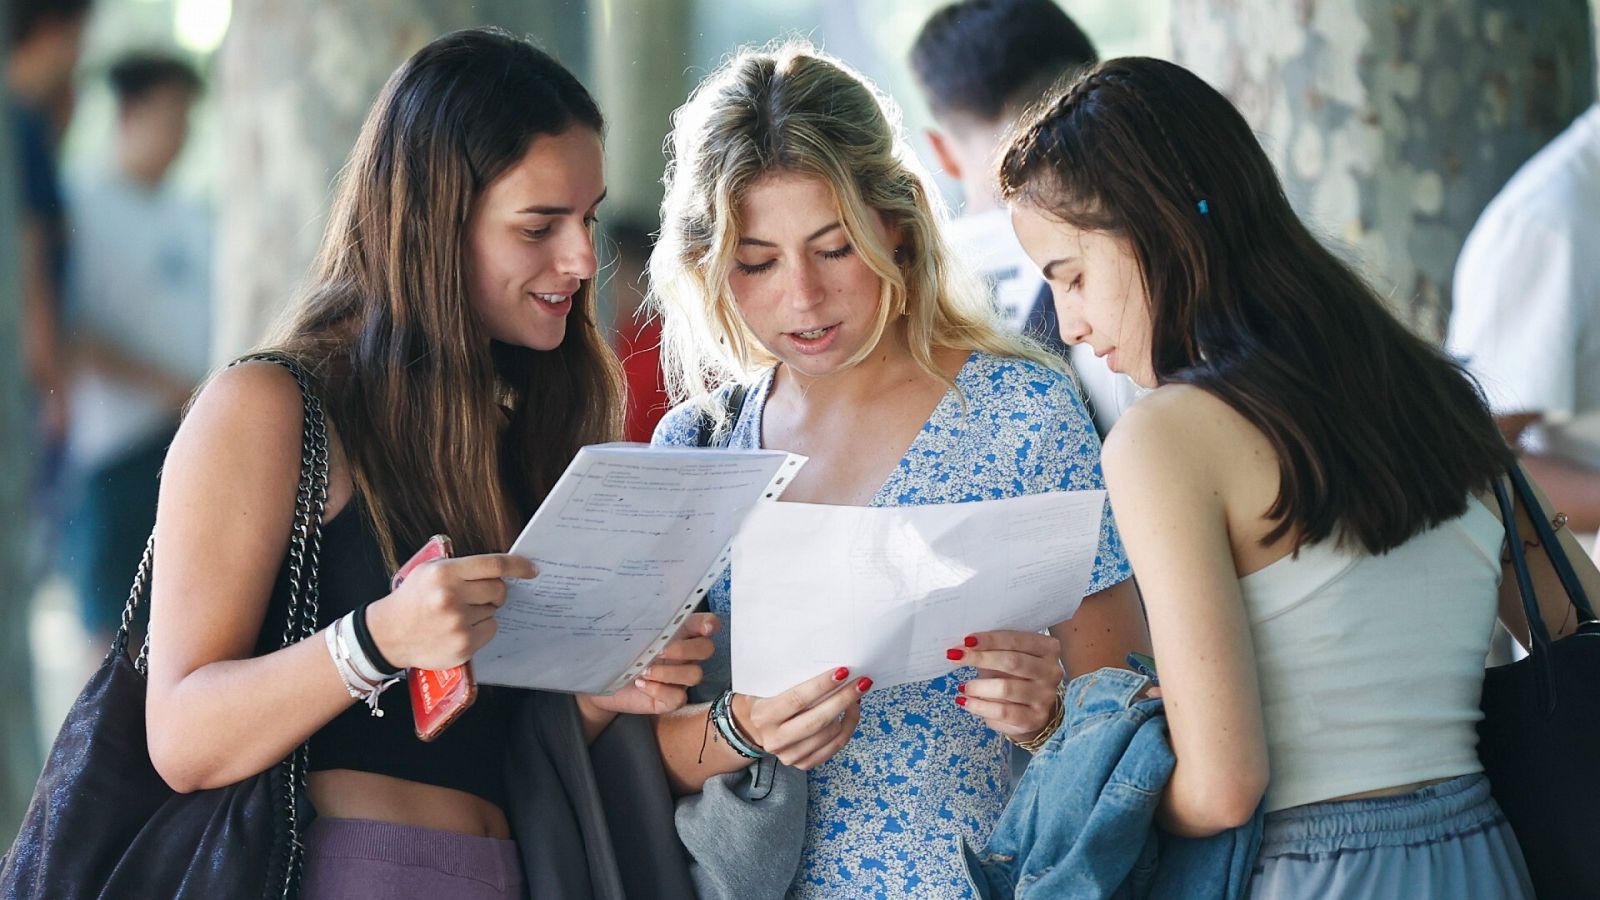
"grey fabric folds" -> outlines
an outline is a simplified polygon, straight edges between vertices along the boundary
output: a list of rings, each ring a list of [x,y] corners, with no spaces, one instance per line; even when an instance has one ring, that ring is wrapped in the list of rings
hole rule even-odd
[[[805,828],[806,779],[804,772],[777,764],[775,760],[765,760],[739,772],[717,776],[707,781],[701,793],[680,799],[675,816],[680,839],[689,850],[695,888],[702,900],[726,900],[783,897],[798,869]]]
[[[562,694],[527,692],[520,697],[512,716],[507,759],[508,817],[520,853],[529,896],[603,900],[692,900],[696,897],[684,852],[673,825],[673,802],[649,717],[619,715],[591,745],[586,746],[574,697]]]
[[[806,829],[807,774],[768,758],[739,771],[710,778],[700,793],[678,799],[675,817],[678,836],[689,855],[693,884],[701,900],[749,900],[784,897],[798,870]],[[718,632],[716,654],[704,664],[704,681],[690,692],[690,702],[707,703],[731,685],[731,672],[724,632]]]

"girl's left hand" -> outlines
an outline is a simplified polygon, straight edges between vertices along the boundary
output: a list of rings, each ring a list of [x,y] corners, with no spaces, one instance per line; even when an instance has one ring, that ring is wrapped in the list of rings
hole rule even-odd
[[[978,667],[979,676],[958,687],[960,693],[954,702],[981,718],[995,731],[1017,740],[1027,740],[1036,736],[1053,718],[1059,685],[1063,677],[1060,642],[1048,633],[1006,630],[979,633],[965,637],[963,647],[950,649],[947,654],[952,661]]]
[[[700,683],[704,674],[699,663],[711,657],[713,650],[712,636],[719,627],[719,618],[713,613],[696,613],[687,618],[676,636],[642,672],[634,682],[610,695],[578,695],[579,706],[606,713],[653,715],[671,712],[684,706],[687,700],[687,689]]]

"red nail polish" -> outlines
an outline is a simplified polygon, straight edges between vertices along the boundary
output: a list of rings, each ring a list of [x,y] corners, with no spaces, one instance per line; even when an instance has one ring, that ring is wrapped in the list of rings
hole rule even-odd
[[[955,700],[956,704],[960,706],[965,707],[967,701],[967,697],[963,696],[958,696]]]
[[[966,689],[966,683],[961,683],[963,684],[958,685],[957,689],[958,693],[964,694]]]
[[[863,677],[858,680],[856,687],[859,692],[864,694],[870,689],[873,683],[872,679],[869,677]]]
[[[836,682],[842,682],[848,677],[849,671],[847,667],[840,667],[833,672],[833,677]]]
[[[975,648],[978,643],[978,639],[974,636],[970,636],[964,637],[964,645],[968,648]]]
[[[947,658],[950,660],[955,661],[963,659],[965,655],[965,651],[961,649],[949,649],[947,652]]]

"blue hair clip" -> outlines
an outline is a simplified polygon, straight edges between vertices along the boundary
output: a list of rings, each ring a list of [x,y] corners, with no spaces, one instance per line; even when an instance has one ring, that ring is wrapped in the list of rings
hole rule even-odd
[[[1204,216],[1209,214],[1209,204],[1207,199],[1200,199],[1197,203],[1197,208],[1200,214]]]

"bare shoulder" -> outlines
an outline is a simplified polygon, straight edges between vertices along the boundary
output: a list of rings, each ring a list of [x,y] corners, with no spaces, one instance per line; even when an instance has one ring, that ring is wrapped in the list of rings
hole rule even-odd
[[[1102,465],[1114,507],[1119,498],[1161,498],[1151,509],[1172,509],[1181,503],[1222,516],[1241,571],[1254,569],[1280,552],[1277,546],[1261,549],[1258,541],[1276,525],[1266,517],[1280,490],[1279,456],[1267,436],[1234,408],[1212,393],[1190,385],[1166,385],[1139,399],[1118,421],[1106,441]]]
[[[1113,469],[1154,465],[1186,469],[1209,468],[1241,449],[1241,445],[1265,440],[1259,431],[1224,401],[1202,389],[1187,384],[1164,385],[1142,397],[1123,413],[1104,442],[1104,462],[1109,478]]]
[[[152,686],[169,685],[204,663],[247,656],[255,644],[292,524],[301,457],[302,403],[299,387],[287,370],[270,363],[245,363],[216,373],[197,395],[170,448],[161,475],[156,531],[157,564],[152,588],[151,629],[169,636],[157,644],[151,660]]]
[[[250,361],[220,370],[207,381],[191,408],[189,417],[212,418],[218,416],[268,422],[284,421],[298,433],[302,419],[302,392],[293,375],[283,366],[264,361]]]
[[[301,391],[293,376],[283,367],[267,362],[248,362],[219,371],[203,387],[187,412],[174,447],[226,454],[236,460],[260,457],[299,456],[302,438],[303,404]]]
[[[303,426],[303,403],[300,388],[292,375],[278,364],[251,361],[216,372],[195,398],[170,449],[162,477],[165,498],[172,488],[234,498],[257,493],[269,498],[292,498],[293,487],[298,478]]]

